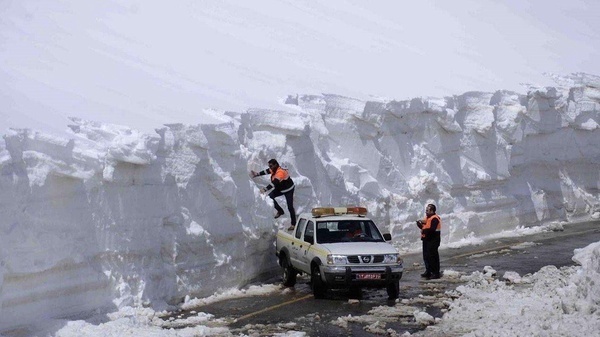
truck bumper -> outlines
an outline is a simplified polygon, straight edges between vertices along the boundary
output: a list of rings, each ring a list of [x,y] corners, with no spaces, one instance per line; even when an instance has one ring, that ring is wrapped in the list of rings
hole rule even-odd
[[[364,267],[355,267],[355,268],[348,266],[344,267],[338,266],[321,266],[321,273],[325,279],[324,280],[330,288],[344,288],[352,286],[365,287],[384,287],[393,282],[397,282],[401,279],[403,272],[403,265],[395,265],[397,266],[373,267],[366,268]]]

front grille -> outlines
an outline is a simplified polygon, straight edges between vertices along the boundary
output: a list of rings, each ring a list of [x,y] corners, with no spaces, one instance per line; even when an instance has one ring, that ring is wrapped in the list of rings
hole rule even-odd
[[[379,263],[383,262],[385,256],[381,255],[351,255],[353,256],[348,256],[348,260],[350,264],[368,264]]]

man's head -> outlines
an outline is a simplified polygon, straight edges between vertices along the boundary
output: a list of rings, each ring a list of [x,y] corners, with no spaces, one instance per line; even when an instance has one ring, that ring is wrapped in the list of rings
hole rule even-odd
[[[426,215],[432,215],[436,213],[436,206],[433,204],[428,204],[425,209]]]
[[[277,161],[278,160],[272,159],[268,161],[268,165],[270,169],[277,169],[275,168],[279,167],[279,165]]]

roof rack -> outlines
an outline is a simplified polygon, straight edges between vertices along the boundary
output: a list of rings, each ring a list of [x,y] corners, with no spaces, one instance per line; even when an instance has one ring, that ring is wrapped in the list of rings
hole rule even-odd
[[[356,215],[360,217],[366,216],[367,212],[367,207],[352,206],[347,207],[319,207],[313,208],[311,212],[313,217],[331,216],[338,215]]]

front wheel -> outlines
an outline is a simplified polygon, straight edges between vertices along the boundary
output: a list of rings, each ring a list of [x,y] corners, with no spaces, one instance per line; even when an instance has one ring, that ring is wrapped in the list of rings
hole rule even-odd
[[[322,281],[321,274],[319,266],[315,265],[312,269],[311,274],[311,282],[314,298],[319,299],[324,298],[327,288],[326,283]]]
[[[282,268],[283,273],[282,277],[283,281],[283,285],[287,287],[291,287],[295,285],[296,283],[297,272],[295,268],[294,269],[285,257],[283,259],[282,257],[280,264]]]
[[[389,300],[390,299],[394,299],[398,298],[399,294],[399,281],[394,281],[390,283],[388,283],[386,288]]]

